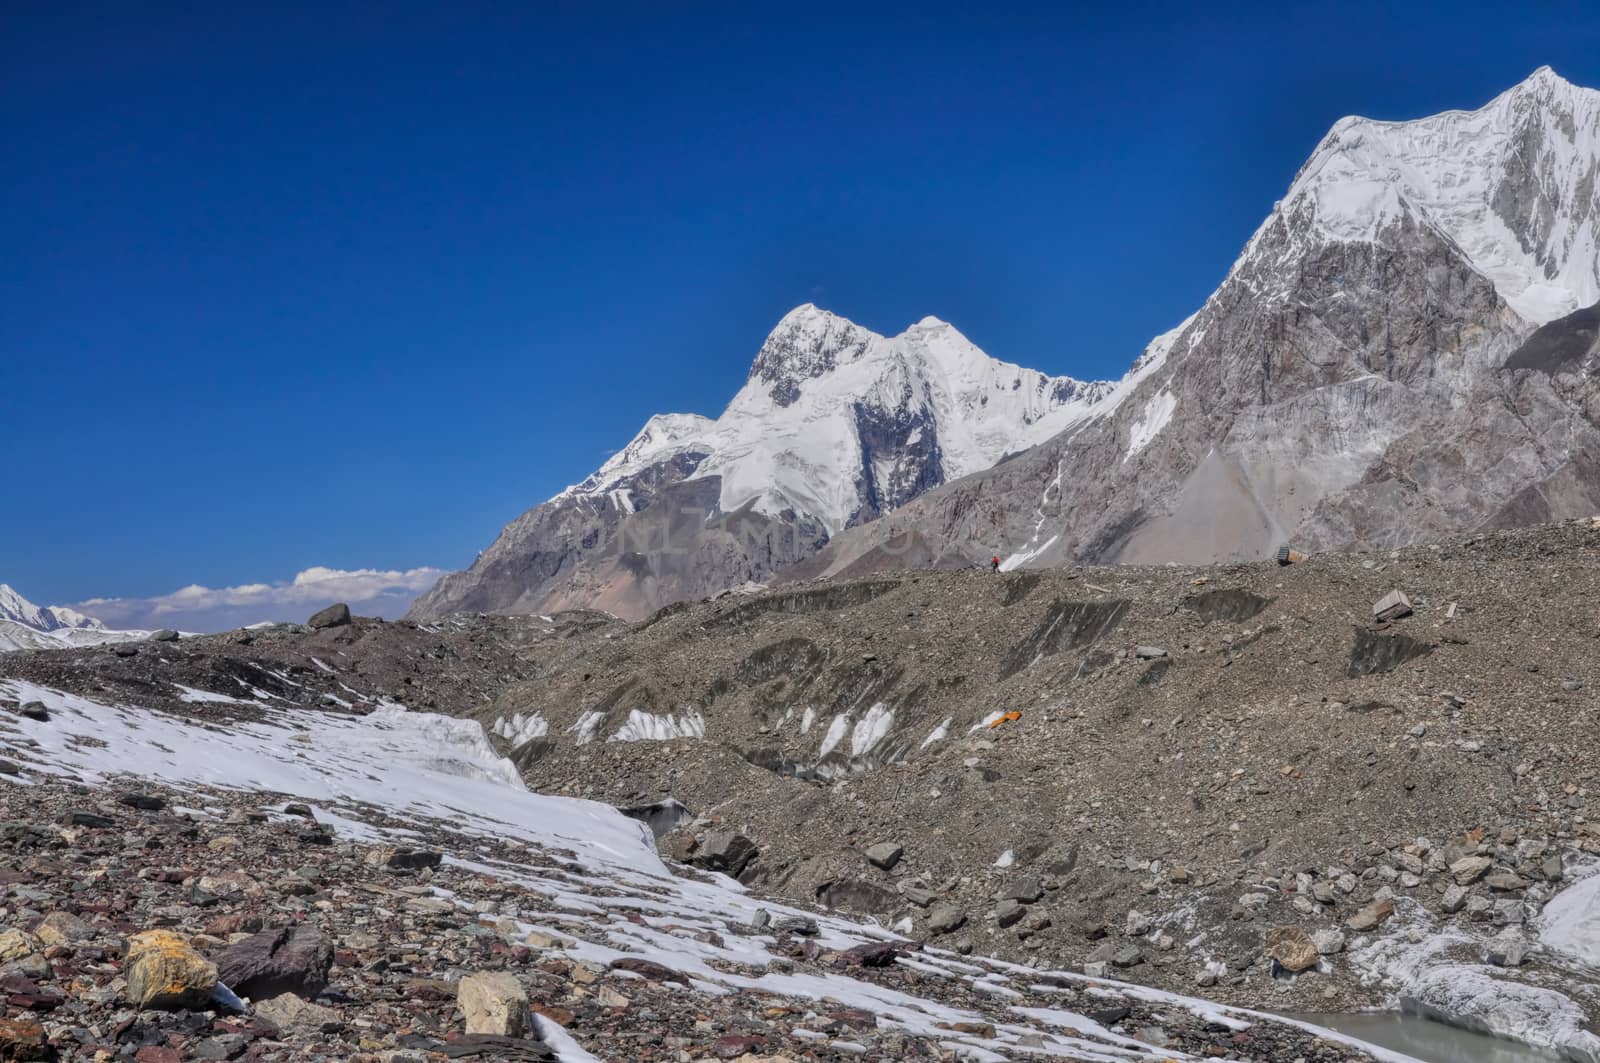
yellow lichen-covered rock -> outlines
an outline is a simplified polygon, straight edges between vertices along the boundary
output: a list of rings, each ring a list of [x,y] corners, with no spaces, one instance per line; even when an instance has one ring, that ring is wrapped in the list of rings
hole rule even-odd
[[[217,982],[217,968],[198,953],[181,937],[169,931],[152,929],[129,937],[125,969],[128,1002],[138,1007],[165,1008],[199,1007],[209,1000]]]
[[[9,963],[26,957],[40,951],[43,946],[39,939],[34,935],[19,929],[12,928],[0,932],[0,963]]]

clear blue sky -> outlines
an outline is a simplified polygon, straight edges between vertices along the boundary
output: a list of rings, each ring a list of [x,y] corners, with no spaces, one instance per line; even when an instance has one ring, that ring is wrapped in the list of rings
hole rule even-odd
[[[954,323],[992,354],[1053,372],[1110,377],[1203,300],[1327,127],[1346,112],[1396,119],[1483,103],[1545,62],[1576,82],[1600,87],[1600,19],[1591,3],[1459,3],[1234,7],[1113,3],[1086,17],[1054,6],[577,4],[408,7],[8,3],[0,17],[0,202],[0,377],[9,455],[0,504],[0,577],[42,603],[282,579],[305,567],[462,567],[515,514],[589,472],[657,410],[719,412],[777,317],[808,299],[885,332],[932,313]]]

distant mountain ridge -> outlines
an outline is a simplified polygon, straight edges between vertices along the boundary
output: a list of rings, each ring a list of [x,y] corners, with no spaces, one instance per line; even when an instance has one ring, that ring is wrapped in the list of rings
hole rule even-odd
[[[1399,546],[1458,533],[1600,512],[1600,390],[1594,385],[1594,326],[1600,289],[1600,96],[1543,68],[1481,108],[1402,122],[1342,118],[1327,134],[1206,303],[1176,328],[1154,339],[1119,383],[1054,379],[990,359],[934,318],[889,339],[807,305],[789,314],[762,346],[745,386],[718,420],[681,415],[653,419],[633,442],[592,477],[513,522],[467,572],[446,576],[412,611],[430,617],[454,610],[533,611],[585,604],[636,617],[656,606],[773,578],[789,580],[925,565],[965,565],[997,553],[1007,568],[1079,562],[1195,562],[1260,559],[1288,541],[1310,549]]]
[[[148,631],[120,631],[107,628],[101,621],[63,606],[39,607],[6,584],[0,583],[0,652],[23,649],[51,649],[137,640],[148,636]]]

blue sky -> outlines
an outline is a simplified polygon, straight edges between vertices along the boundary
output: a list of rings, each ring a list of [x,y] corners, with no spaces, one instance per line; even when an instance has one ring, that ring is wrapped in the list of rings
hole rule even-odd
[[[1589,4],[1452,4],[1227,7],[1120,3],[1086,15],[1062,5],[527,5],[408,7],[9,4],[0,19],[0,120],[9,149],[0,182],[0,386],[10,438],[0,526],[0,577],[40,603],[165,595],[182,586],[277,585],[314,566],[382,571],[465,566],[509,518],[589,472],[657,410],[716,413],[738,387],[764,334],[789,307],[808,300],[889,333],[931,313],[954,323],[993,355],[1060,374],[1112,376],[1204,299],[1328,126],[1347,112],[1397,119],[1481,104],[1546,62],[1575,82],[1600,87],[1600,18]]]

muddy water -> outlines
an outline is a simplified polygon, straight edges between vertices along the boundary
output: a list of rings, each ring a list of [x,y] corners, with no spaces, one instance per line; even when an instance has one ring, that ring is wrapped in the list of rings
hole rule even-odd
[[[1293,1017],[1332,1029],[1378,1046],[1401,1052],[1428,1063],[1561,1063],[1562,1056],[1521,1045],[1511,1041],[1461,1029],[1420,1017],[1384,1011],[1380,1013],[1346,1013],[1299,1015]]]

